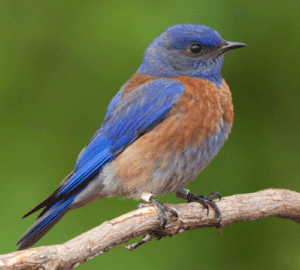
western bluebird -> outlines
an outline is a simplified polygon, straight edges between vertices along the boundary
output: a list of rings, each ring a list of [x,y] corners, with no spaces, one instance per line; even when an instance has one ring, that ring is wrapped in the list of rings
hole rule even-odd
[[[187,183],[195,178],[211,160],[223,144],[229,133],[233,122],[233,105],[229,88],[220,74],[221,65],[226,51],[246,46],[242,43],[224,41],[216,31],[206,26],[195,24],[183,24],[170,27],[151,43],[144,54],[143,62],[137,71],[122,87],[109,104],[104,121],[86,147],[81,151],[73,172],[66,177],[55,191],[46,199],[27,213],[25,217],[40,209],[44,208],[34,223],[17,242],[18,250],[25,249],[33,245],[51,229],[67,212],[102,198],[118,195],[144,200],[155,207],[159,215],[161,230],[167,221],[166,210],[170,212],[177,217],[177,212],[159,202],[155,196],[160,194],[176,192],[176,196],[192,201],[198,201],[208,209],[208,204],[212,206],[220,220],[221,214],[215,203],[211,199],[213,195],[221,196],[215,192],[208,196],[197,196],[184,189]]]

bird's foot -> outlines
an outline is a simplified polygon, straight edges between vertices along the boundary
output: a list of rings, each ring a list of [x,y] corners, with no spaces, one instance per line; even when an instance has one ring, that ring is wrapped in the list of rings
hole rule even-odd
[[[218,219],[218,222],[216,226],[217,228],[221,226],[220,225],[222,217],[221,212],[218,207],[216,203],[211,199],[216,196],[219,198],[219,202],[221,200],[221,196],[218,192],[214,192],[207,196],[201,196],[191,193],[189,190],[185,189],[181,189],[176,192],[176,197],[187,200],[189,202],[199,202],[203,207],[207,209],[207,216],[209,213],[209,206],[211,206],[213,208]]]
[[[135,249],[143,244],[148,242],[155,238],[159,241],[164,235],[165,237],[164,231],[167,220],[167,216],[166,212],[170,212],[171,214],[177,218],[178,218],[178,213],[174,210],[163,204],[159,202],[157,198],[152,194],[145,192],[143,192],[141,198],[147,202],[142,202],[138,204],[137,209],[151,205],[156,209],[159,217],[160,223],[159,229],[157,230],[153,230],[149,231],[147,235],[144,236],[142,240],[138,242],[131,245],[124,246],[125,249],[131,251],[135,250]]]
[[[177,218],[178,218],[178,214],[176,211],[161,203],[159,201],[154,195],[146,192],[143,192],[142,197],[146,202],[143,202],[138,205],[137,208],[139,208],[151,205],[156,209],[159,217],[160,223],[160,228],[161,234],[163,233],[167,220],[167,216],[166,212],[170,212],[171,214]]]

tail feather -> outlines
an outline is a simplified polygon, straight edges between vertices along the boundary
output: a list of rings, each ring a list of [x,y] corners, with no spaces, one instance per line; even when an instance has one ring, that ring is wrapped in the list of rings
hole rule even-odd
[[[64,179],[56,190],[49,196],[43,201],[32,209],[22,217],[22,219],[28,216],[42,208],[46,207],[41,213],[38,217],[39,219],[48,209],[48,207],[46,206],[53,205],[56,201],[57,203],[57,199],[56,195],[59,191],[67,182],[73,174],[73,172],[72,172]]]
[[[41,217],[41,214],[36,221],[23,235],[18,241],[15,245],[21,245],[16,250],[22,250],[27,248],[33,245],[49,231],[66,213],[69,207],[74,199],[74,195],[73,197],[66,199],[68,200],[61,201],[52,206],[52,207],[47,209]]]
[[[50,204],[51,205],[50,201],[52,201],[52,199],[55,199],[55,193],[52,194],[46,199],[42,202],[36,206],[23,216],[22,219],[28,216],[42,208],[46,207],[47,206]],[[38,218],[42,216],[42,212],[38,217]],[[47,208],[43,209],[45,210]]]

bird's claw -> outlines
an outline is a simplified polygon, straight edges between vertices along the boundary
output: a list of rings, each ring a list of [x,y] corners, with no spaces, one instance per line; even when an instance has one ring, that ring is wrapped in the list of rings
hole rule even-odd
[[[162,234],[165,228],[166,222],[167,222],[167,218],[166,211],[171,213],[171,214],[177,218],[178,218],[178,214],[176,211],[161,203],[159,201],[155,196],[151,196],[149,200],[149,204],[154,206],[158,213],[158,214],[160,221],[160,228],[161,234]]]
[[[160,230],[159,234],[162,235],[167,221],[167,216],[166,212],[170,212],[171,214],[177,218],[178,218],[178,214],[176,211],[161,203],[159,201],[153,194],[149,199],[149,202],[142,202],[138,204],[137,209],[147,206],[152,205],[157,210],[160,222]]]
[[[186,189],[182,189],[182,190],[177,191],[176,196],[180,198],[185,199],[189,202],[197,202],[201,204],[207,211],[207,216],[209,213],[209,206],[211,206],[214,210],[218,219],[217,227],[220,227],[220,225],[222,217],[221,212],[218,207],[216,203],[211,199],[216,196],[219,198],[219,202],[221,199],[221,195],[217,192],[216,191],[207,196],[201,196],[191,193],[190,192],[190,191]]]

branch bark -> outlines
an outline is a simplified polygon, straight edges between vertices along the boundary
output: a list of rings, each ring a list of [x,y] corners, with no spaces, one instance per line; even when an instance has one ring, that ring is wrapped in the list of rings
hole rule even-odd
[[[125,214],[110,221],[106,221],[101,225],[91,230],[76,237],[65,243],[58,245],[46,246],[0,255],[0,269],[26,269],[30,270],[37,269],[71,269],[98,255],[108,251],[112,248],[138,236],[143,235],[158,228],[159,222],[156,210],[151,205]],[[290,219],[300,224],[300,193],[282,189],[274,189],[272,188],[253,193],[236,195],[222,198],[217,204],[222,214],[222,219],[221,226],[225,226],[242,221],[246,221],[275,216],[282,218]],[[211,208],[208,216],[205,209],[199,203],[186,203],[177,205],[168,205],[178,212],[179,218],[177,219],[169,214],[164,236],[172,236],[183,231],[208,227],[215,227],[217,220]],[[151,234],[146,237],[146,240],[152,240]],[[133,245],[126,247],[130,250]]]

